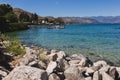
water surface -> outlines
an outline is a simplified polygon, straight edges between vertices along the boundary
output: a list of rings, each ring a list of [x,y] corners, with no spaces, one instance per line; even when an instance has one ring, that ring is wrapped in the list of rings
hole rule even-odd
[[[118,24],[88,24],[84,25],[78,24],[74,24],[70,25],[66,25],[65,28],[66,29],[47,29],[45,26],[41,27],[35,27],[31,28],[28,30],[23,31],[15,32],[8,34],[12,37],[14,37],[18,36],[19,40],[24,43],[30,45],[35,45],[44,47],[48,49],[54,49],[63,50],[67,53],[69,54],[78,53],[78,54],[81,53],[86,55],[91,54],[91,56],[94,55],[96,55],[96,57],[101,57],[111,60],[109,61],[114,61],[119,62],[120,52],[120,25]]]

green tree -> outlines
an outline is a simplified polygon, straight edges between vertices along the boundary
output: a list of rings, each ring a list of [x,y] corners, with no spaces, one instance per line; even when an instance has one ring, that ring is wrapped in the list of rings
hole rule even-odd
[[[35,12],[33,15],[32,13],[31,20],[33,23],[37,23],[38,21],[38,16]]]
[[[19,20],[22,22],[29,22],[30,20],[30,18],[28,14],[23,12],[22,12],[19,17]]]
[[[6,21],[11,23],[18,22],[17,16],[13,13],[9,12],[11,13],[8,13],[5,15],[6,19]]]
[[[12,7],[8,4],[0,4],[0,16],[4,16],[8,13],[13,11]]]

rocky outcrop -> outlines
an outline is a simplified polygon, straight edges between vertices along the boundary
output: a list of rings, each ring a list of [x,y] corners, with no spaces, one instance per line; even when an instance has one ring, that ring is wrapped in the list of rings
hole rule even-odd
[[[12,64],[13,63],[9,64],[9,62],[12,58],[9,57],[12,55],[5,55],[3,49],[2,42],[0,50],[0,80],[2,79],[3,80],[120,80],[120,67],[117,67],[108,65],[106,61],[100,60],[96,62],[93,62],[86,57],[81,54],[75,54],[68,56],[64,51],[60,51],[54,50],[48,51],[44,49],[36,47],[31,47],[23,46],[24,49],[25,47],[26,54],[22,57],[21,57],[17,60],[15,65],[13,68],[13,69],[10,67]]]
[[[16,68],[12,71],[11,71],[9,75],[2,80],[47,80],[47,74],[45,70],[42,70],[37,68],[26,66],[21,66]]]

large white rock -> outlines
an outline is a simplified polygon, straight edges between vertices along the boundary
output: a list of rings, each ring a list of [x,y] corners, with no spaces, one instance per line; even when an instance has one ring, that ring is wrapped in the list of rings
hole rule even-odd
[[[73,60],[80,60],[80,61],[79,65],[83,67],[87,66],[85,65],[89,63],[87,63],[87,58],[85,57],[81,54],[73,54],[70,58]]]
[[[4,78],[6,75],[7,77],[7,72],[0,70],[0,80]]]
[[[25,66],[20,66],[14,69],[14,70],[10,72],[11,73],[2,80],[47,80],[47,74],[45,70],[38,69],[33,67]]]
[[[100,80],[100,75],[98,71],[96,71],[93,75],[93,80]]]
[[[65,79],[68,80],[85,80],[83,77],[82,73],[81,73],[77,67],[72,66],[68,68],[64,71]]]
[[[49,80],[60,80],[60,78],[54,73],[53,73],[49,75]]]
[[[29,48],[30,47],[26,47],[26,49],[25,47],[26,53],[23,57],[19,62],[17,65],[18,66],[22,66],[30,64],[28,63],[31,62],[38,59],[38,52],[34,50]]]
[[[101,60],[102,61],[98,61],[93,64],[95,66],[107,66],[107,63],[105,61]]]
[[[62,59],[65,57],[66,57],[66,55],[64,51],[59,51],[58,53],[57,51],[57,56],[58,56],[57,60]]]
[[[105,72],[102,72],[102,80],[114,80],[112,77]]]
[[[86,78],[84,79],[86,80],[92,80],[92,77],[88,77]]]
[[[53,61],[49,61],[51,62],[49,63],[47,68],[46,71],[48,74],[48,75],[52,73],[57,66],[57,63]]]

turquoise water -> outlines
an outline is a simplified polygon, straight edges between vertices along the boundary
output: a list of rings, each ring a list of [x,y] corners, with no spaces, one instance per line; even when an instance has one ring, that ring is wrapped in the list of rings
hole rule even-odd
[[[71,25],[67,25],[66,24],[65,29],[48,29],[44,26],[40,27],[35,27],[31,28],[28,30],[18,32],[10,33],[11,36],[14,37],[18,36],[18,37],[20,40],[22,42],[29,45],[35,45],[44,47],[48,49],[54,49],[63,50],[67,53],[70,54],[77,53],[81,53],[86,55],[90,54],[94,55],[93,54],[97,55],[97,57],[104,57],[110,59],[111,61],[115,60],[115,61],[119,62],[120,48],[120,24],[89,24],[84,25],[78,24],[73,24]]]

